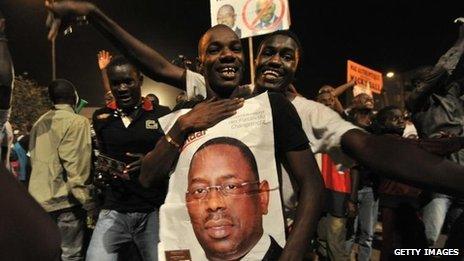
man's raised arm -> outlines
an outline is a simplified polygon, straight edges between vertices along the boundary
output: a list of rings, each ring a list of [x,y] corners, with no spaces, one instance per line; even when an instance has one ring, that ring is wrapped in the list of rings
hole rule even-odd
[[[426,144],[422,147],[420,143],[407,142],[403,139],[385,135],[371,135],[359,130],[353,129],[343,134],[341,142],[343,151],[352,158],[376,172],[387,177],[399,180],[414,185],[431,189],[448,194],[464,195],[464,167],[428,152],[430,146]],[[456,148],[464,148],[464,138],[455,138]]]
[[[407,108],[413,113],[421,109],[431,95],[436,92],[446,87],[448,78],[452,74],[461,58],[464,51],[464,24],[461,24],[459,30],[459,34],[458,38],[452,47],[443,55],[442,55],[437,63],[433,68],[429,68],[427,72],[425,68],[423,73],[418,72],[414,83],[415,87],[408,99],[407,98],[406,104]]]
[[[159,53],[131,35],[111,19],[104,14],[98,7],[91,3],[87,2],[63,1],[52,3],[47,1],[46,6],[53,14],[55,18],[52,23],[50,31],[48,35],[49,39],[54,39],[58,33],[62,24],[71,21],[77,17],[84,16],[109,40],[123,53],[129,58],[133,60],[143,73],[157,81],[161,81],[185,90],[185,69],[176,66],[171,63]]]

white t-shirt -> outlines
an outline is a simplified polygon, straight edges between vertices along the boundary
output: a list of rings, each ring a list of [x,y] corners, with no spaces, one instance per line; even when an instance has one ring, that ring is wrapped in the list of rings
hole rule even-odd
[[[205,99],[207,96],[207,94],[205,81],[204,77],[200,74],[189,70],[186,70],[186,91],[187,99],[189,100],[193,98],[198,95],[202,95]]]
[[[340,164],[346,167],[350,167],[354,165],[354,161],[342,152],[340,142],[343,134],[352,129],[360,129],[360,128],[345,120],[337,113],[325,105],[310,100],[303,97],[297,96],[292,102],[302,122],[302,127],[306,134],[313,153],[327,153],[336,164]],[[293,184],[287,172],[282,167],[282,197],[284,208],[284,214],[288,226],[292,223],[297,205],[297,199],[293,189]],[[206,87],[204,77],[200,74],[187,70],[186,75],[186,86],[187,98],[190,99],[199,94],[206,97]]]
[[[353,161],[341,151],[341,138],[343,134],[352,129],[360,129],[360,128],[345,120],[337,113],[328,107],[320,103],[298,96],[296,96],[292,102],[301,120],[303,129],[305,132],[309,141],[311,149],[315,153],[325,153],[329,154],[332,160],[337,163],[349,167],[353,165]]]

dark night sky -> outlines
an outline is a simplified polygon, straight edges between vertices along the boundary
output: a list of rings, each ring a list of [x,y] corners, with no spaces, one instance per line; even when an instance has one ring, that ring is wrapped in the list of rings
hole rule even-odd
[[[314,90],[323,84],[342,84],[346,76],[346,60],[350,59],[382,72],[393,70],[399,72],[409,70],[421,65],[434,63],[439,56],[453,43],[457,34],[457,26],[451,22],[459,16],[464,16],[464,5],[458,1],[383,1],[371,1],[367,4],[356,1],[346,1],[342,4],[331,1],[290,0],[292,23],[291,29],[300,37],[305,51],[301,70],[298,75],[297,88],[308,97],[312,97]],[[202,33],[210,26],[209,7],[209,0],[170,0],[166,1],[144,0],[96,0],[95,3],[106,13],[131,33],[162,53],[170,60],[178,54],[184,54],[189,57],[195,57],[197,41]],[[46,29],[44,25],[46,13],[43,7],[43,0],[0,0],[0,8],[8,19],[7,30],[11,50],[17,73],[28,72],[30,77],[46,85],[51,78],[51,67],[50,48],[46,38]],[[96,55],[99,49],[116,50],[91,25],[75,28],[74,33],[66,37],[60,36],[57,44],[58,66],[58,77],[70,79],[78,86],[81,96],[93,104],[101,104],[100,78],[96,62]]]

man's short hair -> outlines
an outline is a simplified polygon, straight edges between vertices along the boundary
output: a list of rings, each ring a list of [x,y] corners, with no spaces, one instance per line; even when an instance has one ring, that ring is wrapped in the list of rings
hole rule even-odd
[[[213,145],[227,145],[232,146],[238,149],[250,167],[254,175],[255,175],[256,181],[259,181],[259,177],[257,163],[255,158],[252,152],[246,144],[239,140],[231,137],[218,137],[209,140],[200,146],[197,150],[192,157],[192,159],[196,156],[195,155],[201,151],[202,150]],[[192,165],[193,160],[192,160],[191,163]]]
[[[260,51],[262,46],[264,43],[265,42],[275,36],[281,35],[284,36],[291,38],[296,42],[298,49],[299,50],[297,50],[301,60],[303,52],[302,44],[301,43],[297,35],[293,32],[289,30],[278,30],[268,35],[268,36],[263,39],[259,45],[257,50]]]
[[[107,67],[107,69],[108,71],[112,69],[117,66],[130,65],[134,68],[137,74],[140,74],[140,72],[136,66],[129,60],[124,56],[122,55],[117,55],[113,57]]]
[[[390,115],[392,110],[402,110],[397,106],[393,105],[389,105],[389,106],[384,107],[378,111],[375,118],[375,122],[381,125],[384,125],[387,119]]]
[[[202,52],[202,48],[204,40],[205,42],[205,37],[211,32],[219,28],[223,28],[224,29],[229,30],[235,34],[236,34],[231,28],[226,25],[222,24],[218,24],[210,28],[201,36],[199,41],[198,44],[198,58],[201,58]]]
[[[56,104],[62,102],[74,102],[74,101],[76,97],[76,93],[74,85],[69,81],[64,79],[56,79],[51,82],[48,87],[49,96],[52,102],[52,103]]]

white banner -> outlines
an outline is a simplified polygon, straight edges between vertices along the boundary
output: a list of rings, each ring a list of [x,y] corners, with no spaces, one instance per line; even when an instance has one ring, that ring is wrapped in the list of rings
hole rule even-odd
[[[175,171],[170,177],[168,193],[164,204],[160,209],[160,229],[159,260],[205,260],[209,257],[246,256],[243,260],[259,260],[274,247],[284,246],[285,242],[284,225],[274,151],[274,141],[272,117],[268,94],[264,93],[251,99],[246,100],[244,105],[234,116],[222,121],[210,129],[192,134],[187,140],[181,152]],[[164,130],[169,130],[177,118],[189,110],[182,110],[160,118],[160,124]]]
[[[240,38],[244,38],[258,35],[267,34],[279,30],[287,30],[290,26],[290,18],[288,0],[210,0],[211,12],[211,22],[212,26],[219,24],[225,24],[235,31]]]

